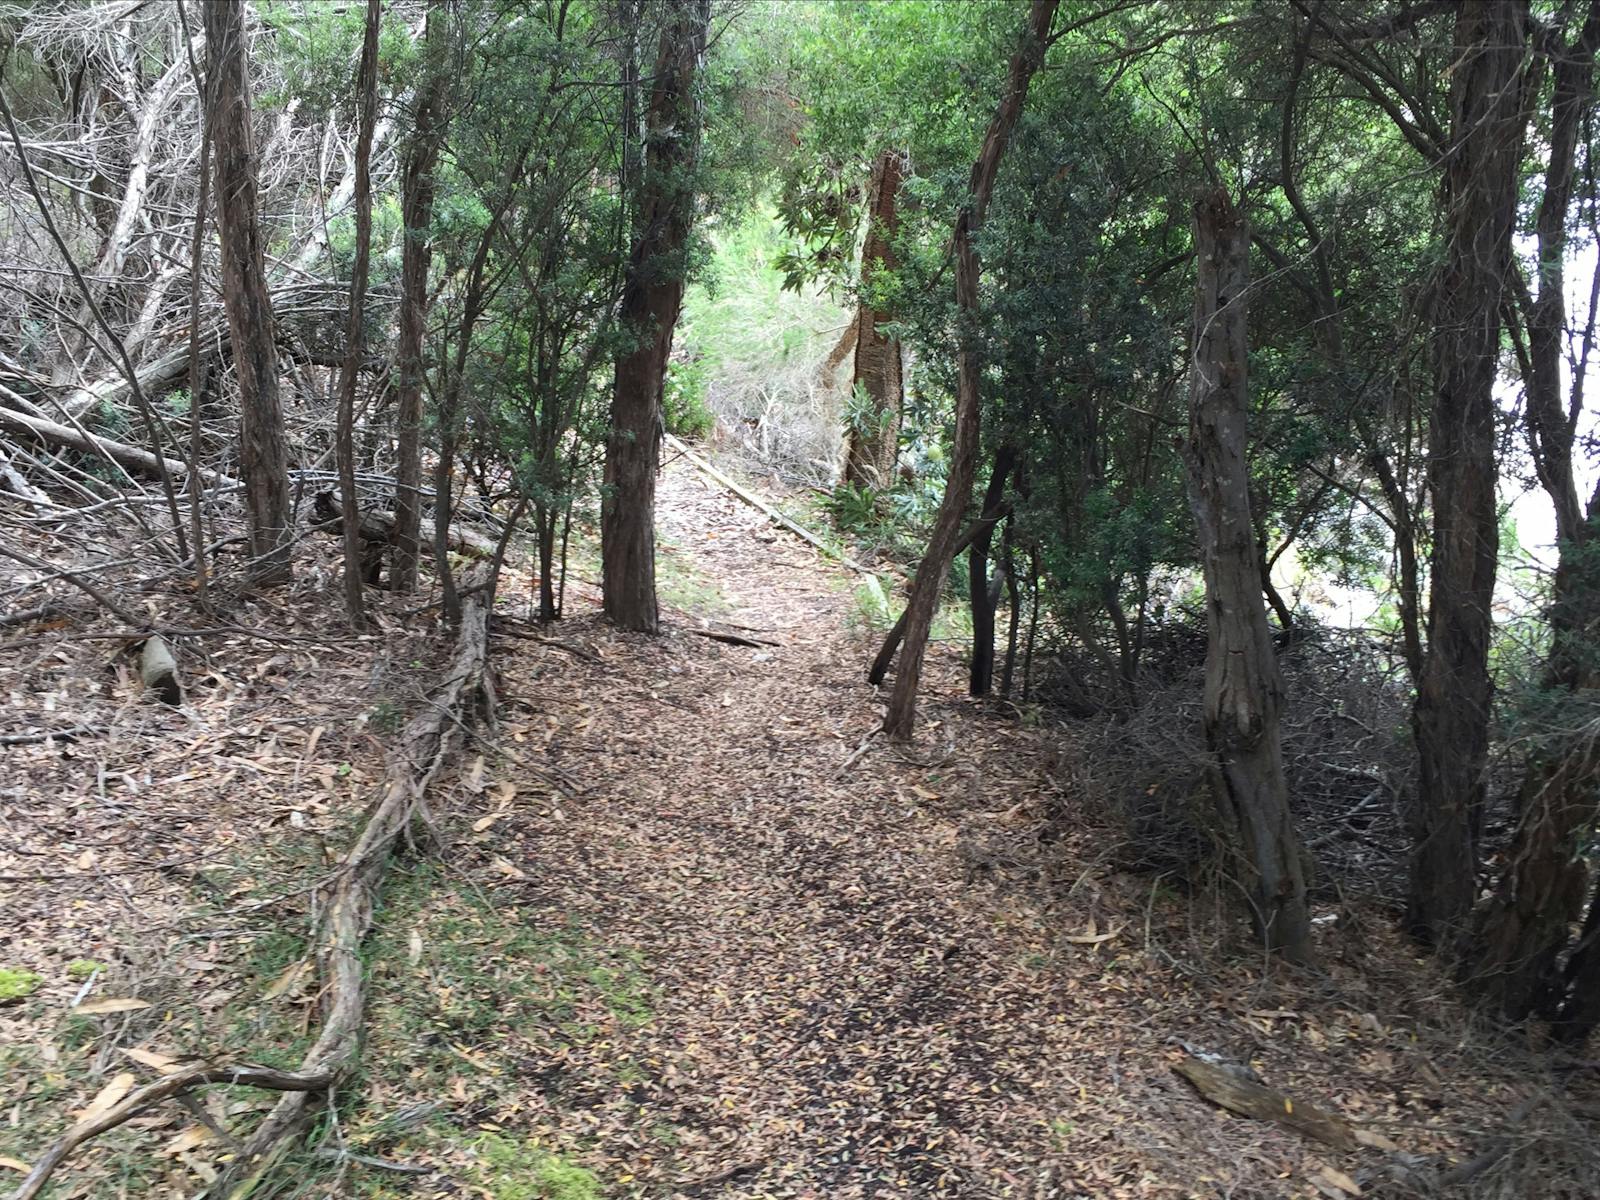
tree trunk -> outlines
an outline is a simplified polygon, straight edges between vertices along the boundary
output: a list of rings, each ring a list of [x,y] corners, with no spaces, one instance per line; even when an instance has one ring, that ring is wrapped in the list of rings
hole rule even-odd
[[[1573,458],[1575,427],[1564,401],[1561,373],[1566,327],[1564,266],[1579,133],[1592,109],[1595,56],[1600,40],[1600,0],[1591,0],[1587,18],[1574,46],[1562,46],[1554,67],[1552,133],[1537,224],[1539,277],[1537,298],[1521,297],[1527,349],[1524,371],[1526,421],[1535,468],[1555,508],[1559,553],[1550,612],[1552,643],[1543,681],[1547,691],[1563,695],[1600,686],[1593,658],[1594,637],[1600,626],[1600,571],[1594,563],[1593,503],[1587,516],[1579,504]],[[1556,967],[1590,889],[1585,842],[1600,813],[1600,748],[1592,737],[1579,733],[1534,750],[1522,786],[1517,831],[1494,897],[1483,913],[1467,969],[1509,1018],[1522,1019],[1563,992]],[[1572,413],[1581,407],[1581,366]]]
[[[869,225],[861,256],[860,281],[863,298],[858,308],[852,390],[859,389],[867,402],[865,411],[852,413],[844,481],[857,487],[885,488],[892,484],[903,403],[902,360],[900,342],[881,333],[878,326],[891,320],[890,314],[867,301],[876,274],[895,271],[896,263],[893,240],[898,228],[897,200],[902,178],[902,155],[896,150],[885,150],[880,154],[872,176],[868,203]]]
[[[264,240],[258,223],[256,157],[252,126],[244,11],[241,0],[216,0],[203,7],[207,47],[207,122],[212,132],[223,289],[241,401],[240,464],[245,486],[252,552],[251,577],[258,583],[283,583],[291,577],[292,518],[287,473],[289,456],[280,401],[273,314],[264,271]]]
[[[1009,518],[1003,530],[1001,558],[1009,613],[1009,624],[1006,653],[1004,659],[1000,687],[1000,695],[1008,700],[1012,694],[1020,631],[1021,599],[1017,576],[1014,540],[1015,530],[1015,518]]]
[[[432,253],[430,229],[435,191],[434,171],[440,143],[445,90],[449,16],[441,4],[435,0],[428,9],[424,37],[425,74],[416,99],[413,130],[403,167],[402,210],[404,237],[396,361],[397,376],[397,540],[391,567],[391,586],[395,591],[414,592],[417,583],[421,527],[421,434],[423,414],[423,351],[428,305],[428,282]]]
[[[360,114],[354,165],[356,241],[349,296],[349,307],[344,362],[341,370],[336,435],[336,450],[341,504],[344,565],[344,590],[348,617],[356,629],[366,625],[363,596],[363,577],[366,565],[355,476],[354,417],[357,379],[365,342],[365,308],[369,269],[372,215],[370,160],[377,105],[377,55],[381,15],[380,0],[368,0],[362,51],[358,71]]]
[[[1016,458],[1016,451],[1009,445],[1002,445],[996,454],[984,500],[979,530],[968,551],[969,579],[969,601],[972,615],[973,637],[969,676],[969,694],[975,697],[987,696],[992,689],[994,669],[994,626],[998,596],[991,587],[988,567],[995,523],[999,518],[1008,477]]]
[[[1194,231],[1198,269],[1189,434],[1184,452],[1207,593],[1208,639],[1204,703],[1206,740],[1213,757],[1213,790],[1227,834],[1235,840],[1239,876],[1265,944],[1295,961],[1308,961],[1312,953],[1302,852],[1289,810],[1279,731],[1282,686],[1265,611],[1248,494],[1246,290],[1248,282],[1248,232],[1243,218],[1220,187],[1196,203]]]
[[[672,340],[684,290],[685,257],[695,206],[693,174],[698,152],[701,112],[694,91],[709,32],[709,0],[681,0],[662,32],[647,115],[643,174],[638,183],[633,243],[620,308],[621,323],[636,344],[617,358],[614,378],[612,424],[607,446],[602,514],[603,605],[606,616],[620,628],[651,633],[660,631],[654,574],[654,494],[662,428],[661,396]]]
[[[975,476],[979,432],[981,361],[974,330],[979,316],[980,264],[974,239],[983,222],[1003,154],[1023,107],[1032,77],[1043,62],[1058,0],[1033,0],[1027,29],[1010,62],[1005,92],[991,122],[971,175],[969,199],[955,223],[956,297],[962,320],[958,353],[954,442],[946,486],[927,550],[920,562],[908,601],[903,649],[883,729],[893,739],[908,740],[914,732],[916,697],[931,624],[955,553],[954,549]]]
[[[1499,351],[1502,290],[1509,270],[1522,132],[1519,79],[1528,33],[1527,0],[1469,0],[1457,10],[1452,91],[1453,142],[1444,167],[1443,196],[1448,234],[1445,258],[1437,284],[1433,345],[1435,393],[1430,433],[1429,483],[1433,508],[1428,644],[1412,718],[1421,772],[1412,829],[1415,842],[1406,928],[1427,944],[1438,945],[1462,932],[1476,897],[1476,835],[1484,794],[1491,693],[1488,665],[1492,598],[1498,554],[1494,385]]]

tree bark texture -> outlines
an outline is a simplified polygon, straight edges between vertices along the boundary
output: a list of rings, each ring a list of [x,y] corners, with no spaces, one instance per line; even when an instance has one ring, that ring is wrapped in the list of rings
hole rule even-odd
[[[1442,192],[1448,243],[1436,287],[1433,345],[1435,391],[1430,433],[1429,485],[1433,509],[1428,642],[1412,718],[1421,771],[1413,820],[1414,853],[1406,926],[1417,938],[1435,946],[1462,932],[1476,897],[1476,833],[1483,800],[1491,695],[1488,656],[1498,547],[1494,387],[1500,344],[1502,295],[1510,267],[1522,130],[1519,78],[1528,36],[1527,0],[1469,0],[1457,10],[1452,88],[1452,143],[1445,160]]]
[[[431,226],[435,191],[435,172],[444,115],[449,16],[438,0],[432,2],[427,15],[424,37],[425,74],[416,99],[412,133],[403,165],[402,208],[404,239],[396,353],[397,376],[397,536],[391,570],[392,589],[408,593],[416,589],[421,535],[421,440],[423,413],[423,351],[428,305],[428,280],[432,256]]]
[[[1245,293],[1249,280],[1247,223],[1220,187],[1200,199],[1195,208],[1194,233],[1198,269],[1186,463],[1206,587],[1208,631],[1204,701],[1205,735],[1213,757],[1213,790],[1227,837],[1233,839],[1239,880],[1250,901],[1257,927],[1267,946],[1298,962],[1312,957],[1303,857],[1289,809],[1278,724],[1283,691],[1262,594],[1249,500],[1247,353]]]
[[[908,600],[900,661],[884,724],[887,735],[907,741],[914,733],[917,693],[931,625],[951,565],[976,471],[980,425],[980,382],[982,365],[974,327],[979,317],[980,264],[974,240],[983,223],[1002,157],[1022,110],[1031,80],[1043,61],[1057,5],[1056,0],[1033,0],[1028,25],[1009,65],[1005,91],[988,128],[971,175],[968,200],[955,222],[953,251],[956,259],[956,298],[962,324],[959,336],[954,440],[945,490],[927,549],[919,565]]]
[[[608,618],[620,628],[655,634],[660,628],[654,573],[654,514],[655,480],[662,432],[661,397],[671,344],[683,296],[686,252],[694,214],[694,170],[697,159],[701,116],[695,90],[709,28],[709,0],[679,0],[662,32],[647,112],[643,174],[639,184],[632,250],[620,307],[621,324],[637,342],[617,359],[614,376],[612,425],[607,445],[602,512],[603,608]]]
[[[292,517],[287,472],[289,455],[280,401],[273,315],[264,269],[264,242],[258,221],[256,152],[252,127],[244,7],[240,0],[216,0],[203,6],[207,51],[207,121],[212,133],[224,303],[228,319],[241,404],[240,464],[245,486],[252,552],[251,578],[260,583],[284,582],[291,576]]]
[[[1551,141],[1537,223],[1539,277],[1537,296],[1520,295],[1527,350],[1524,371],[1526,425],[1536,471],[1555,508],[1559,554],[1550,612],[1552,640],[1543,683],[1553,698],[1600,687],[1593,646],[1600,620],[1600,570],[1594,560],[1593,502],[1587,514],[1580,504],[1574,469],[1575,416],[1581,408],[1581,370],[1570,413],[1563,397],[1561,370],[1566,334],[1565,300],[1568,209],[1572,198],[1579,133],[1592,109],[1596,47],[1600,45],[1600,0],[1591,0],[1585,22],[1572,45],[1558,45],[1553,66]],[[1522,786],[1517,830],[1495,894],[1483,912],[1466,969],[1511,1020],[1525,1018],[1542,1004],[1563,1003],[1557,964],[1591,887],[1584,845],[1600,814],[1600,745],[1582,730],[1532,754]]]
[[[357,381],[365,342],[365,309],[369,270],[372,217],[370,161],[377,106],[377,73],[378,39],[382,13],[379,0],[368,0],[358,78],[360,112],[354,165],[356,242],[350,289],[345,354],[341,370],[337,420],[336,447],[340,497],[343,510],[342,533],[344,564],[343,582],[347,614],[353,626],[360,629],[366,625],[363,596],[364,554],[355,472],[354,419]]]
[[[897,201],[902,179],[902,155],[896,150],[884,150],[879,156],[872,175],[869,194],[869,224],[861,255],[861,286],[863,298],[858,307],[852,388],[866,398],[866,409],[852,414],[844,481],[857,487],[885,488],[892,484],[903,405],[902,355],[899,341],[884,334],[879,327],[891,320],[891,315],[867,301],[874,278],[882,272],[893,272],[897,266],[893,243],[898,224]]]

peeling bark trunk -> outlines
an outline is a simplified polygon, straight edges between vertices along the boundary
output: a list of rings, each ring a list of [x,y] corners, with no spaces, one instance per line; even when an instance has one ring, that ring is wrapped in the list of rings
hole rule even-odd
[[[611,430],[607,445],[602,513],[603,603],[606,616],[620,628],[651,633],[660,631],[654,573],[654,511],[655,479],[662,433],[661,398],[666,368],[684,289],[685,254],[694,215],[693,172],[698,153],[701,116],[694,92],[708,37],[709,0],[681,0],[661,36],[647,118],[645,161],[639,187],[633,244],[620,307],[621,324],[637,342],[616,359]]]
[[[902,356],[899,340],[885,336],[878,327],[892,319],[890,314],[863,300],[858,307],[852,391],[858,388],[867,400],[866,411],[854,414],[849,433],[849,445],[844,481],[858,487],[887,488],[893,479],[903,404]],[[893,242],[898,226],[897,201],[902,179],[901,153],[887,149],[880,154],[872,176],[868,205],[869,225],[861,256],[861,291],[869,295],[875,275],[897,269]]]
[[[1204,704],[1206,741],[1213,756],[1212,786],[1227,835],[1234,840],[1240,881],[1250,900],[1257,929],[1267,946],[1298,962],[1312,957],[1302,852],[1289,809],[1279,730],[1282,687],[1265,610],[1248,493],[1246,290],[1248,282],[1248,236],[1244,220],[1220,188],[1195,205],[1194,235],[1198,268],[1189,433],[1185,456],[1206,586],[1208,631]]]
[[[1414,851],[1406,928],[1425,943],[1440,945],[1464,931],[1476,893],[1477,831],[1483,800],[1491,694],[1488,659],[1498,547],[1494,387],[1500,344],[1502,291],[1510,268],[1523,120],[1518,82],[1528,35],[1527,0],[1470,0],[1457,10],[1452,91],[1453,146],[1445,161],[1443,192],[1448,241],[1439,279],[1433,339],[1435,392],[1430,434],[1429,485],[1434,509],[1428,644],[1412,717],[1421,771],[1413,823]]]
[[[365,306],[368,283],[372,217],[370,166],[373,130],[376,119],[378,38],[381,18],[380,0],[368,0],[359,69],[360,114],[354,165],[356,220],[356,243],[350,290],[344,361],[341,369],[337,418],[336,449],[341,504],[343,508],[342,531],[346,614],[357,630],[366,626],[363,596],[363,577],[370,564],[364,561],[355,473],[354,418],[357,380],[365,341]]]
[[[1592,109],[1596,47],[1600,45],[1600,0],[1591,0],[1586,21],[1573,46],[1560,45],[1554,66],[1551,142],[1537,224],[1539,277],[1537,297],[1521,296],[1527,347],[1524,374],[1526,424],[1535,468],[1555,508],[1559,553],[1550,613],[1552,640],[1543,687],[1559,694],[1600,687],[1593,649],[1600,622],[1600,571],[1595,563],[1594,503],[1587,514],[1580,505],[1574,470],[1575,417],[1582,407],[1582,366],[1576,374],[1571,416],[1563,397],[1561,371],[1566,329],[1565,287],[1568,221],[1580,131]],[[1522,785],[1518,828],[1494,896],[1482,914],[1467,970],[1510,1019],[1522,1019],[1542,1006],[1569,1007],[1556,966],[1591,887],[1585,851],[1588,834],[1600,816],[1600,749],[1592,736],[1580,733],[1534,752]],[[1586,950],[1573,957],[1580,973]]]
[[[906,609],[903,650],[884,724],[885,733],[898,740],[909,740],[915,728],[916,698],[931,625],[950,568],[975,475],[980,421],[980,356],[971,328],[979,316],[980,265],[974,239],[983,222],[1001,160],[1024,104],[1032,77],[1043,62],[1058,0],[1033,0],[1027,28],[1010,62],[1005,92],[991,121],[972,172],[968,200],[955,223],[956,297],[963,323],[958,352],[954,443],[946,486],[927,549],[918,568]]]
[[[431,226],[435,188],[434,172],[441,138],[446,87],[447,14],[438,0],[430,4],[424,33],[426,74],[417,96],[413,130],[403,169],[402,213],[404,238],[396,360],[397,372],[397,535],[390,580],[395,591],[410,592],[417,586],[421,525],[421,436],[423,413],[423,351],[428,305],[428,278],[432,259]]]
[[[281,408],[273,314],[264,271],[264,243],[258,221],[256,159],[252,126],[243,7],[239,0],[216,0],[203,6],[209,63],[206,80],[208,128],[212,131],[223,290],[241,399],[240,464],[245,485],[252,551],[251,578],[262,584],[286,582],[291,576],[292,518],[288,480],[288,449]]]

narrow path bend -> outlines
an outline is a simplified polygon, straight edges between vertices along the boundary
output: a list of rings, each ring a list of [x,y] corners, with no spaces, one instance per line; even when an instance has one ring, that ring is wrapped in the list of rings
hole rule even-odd
[[[673,612],[659,640],[615,634],[595,618],[575,618],[561,633],[600,646],[605,662],[590,665],[543,647],[505,648],[506,694],[544,726],[548,760],[584,786],[581,798],[522,814],[500,847],[529,879],[503,887],[529,923],[578,925],[610,947],[633,951],[656,991],[648,1023],[606,1029],[600,1043],[530,1067],[536,1121],[595,1151],[621,1196],[824,1197],[1070,1195],[1099,1171],[1138,1173],[1125,1152],[1091,1168],[1070,1147],[1082,1106],[1105,1111],[1097,1065],[1070,1061],[1084,1037],[1113,1045],[1122,1018],[1105,1007],[1121,985],[1082,984],[1103,994],[1091,1009],[1057,968],[1073,952],[1097,975],[1115,948],[1065,947],[1032,900],[995,889],[971,847],[1013,864],[1039,851],[1027,818],[1045,793],[1044,752],[1028,732],[960,699],[953,653],[932,672],[923,745],[905,754],[876,741],[845,767],[882,714],[862,676],[870,647],[851,627],[851,580],[680,461],[667,469],[660,496],[663,579],[690,577],[689,593],[721,592],[720,618],[782,645],[736,648],[684,633],[695,617]],[[1093,919],[1096,889],[1083,889],[1073,929]]]

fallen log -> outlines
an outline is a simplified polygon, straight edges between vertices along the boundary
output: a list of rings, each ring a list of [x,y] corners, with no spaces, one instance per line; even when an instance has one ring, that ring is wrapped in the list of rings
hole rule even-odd
[[[386,778],[367,823],[327,884],[314,944],[325,1003],[322,1029],[296,1072],[280,1071],[250,1064],[190,1066],[134,1091],[109,1111],[68,1131],[40,1158],[10,1200],[34,1200],[67,1156],[90,1139],[122,1124],[164,1100],[182,1097],[211,1084],[235,1084],[277,1091],[284,1094],[243,1145],[217,1164],[217,1177],[202,1194],[219,1200],[249,1191],[278,1160],[307,1117],[312,1096],[328,1094],[356,1065],[365,1005],[363,942],[370,928],[387,864],[398,842],[417,815],[427,788],[450,756],[458,734],[478,710],[492,711],[494,698],[487,666],[490,567],[477,565],[464,582],[462,620],[450,666],[416,715],[408,722],[388,756]]]
[[[53,445],[63,446],[102,456],[117,463],[132,473],[159,476],[164,465],[169,477],[180,478],[187,473],[187,466],[178,460],[159,457],[154,453],[63,424],[0,407],[0,426],[22,433],[32,434]],[[208,485],[237,486],[237,481],[212,470],[201,468],[200,476]]]
[[[382,550],[396,543],[397,517],[392,511],[368,510],[361,514],[359,533],[368,550],[363,555],[363,570],[368,584],[377,584]],[[455,523],[449,530],[450,550],[478,559],[492,560],[497,552],[497,541],[464,526]],[[342,527],[342,507],[332,491],[321,491],[314,497],[312,527],[323,532],[338,533]]]

